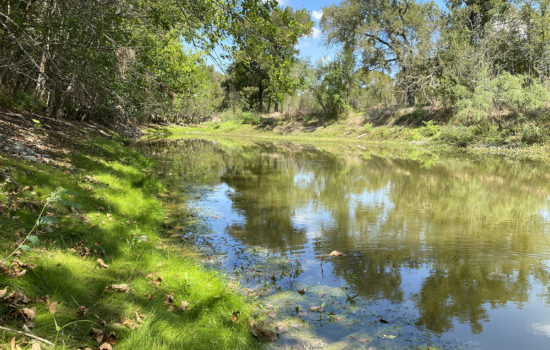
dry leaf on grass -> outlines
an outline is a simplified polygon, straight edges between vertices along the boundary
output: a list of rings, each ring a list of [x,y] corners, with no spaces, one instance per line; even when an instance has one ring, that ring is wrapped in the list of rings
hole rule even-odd
[[[21,347],[18,343],[17,345],[16,339],[17,338],[13,337],[10,342],[10,350],[21,350]]]
[[[237,310],[232,313],[232,315],[231,319],[234,324],[238,323],[238,317],[240,313],[241,312]]]
[[[130,285],[128,284],[113,284],[105,288],[108,291],[117,291],[127,293],[130,291]]]
[[[33,308],[24,308],[18,311],[18,313],[21,318],[22,319],[27,322],[29,321],[33,321],[36,316],[36,307],[31,307]]]
[[[57,307],[58,303],[57,301],[52,303],[49,306],[49,310],[50,314],[54,315],[57,311]]]
[[[78,308],[78,309],[76,313],[79,317],[82,317],[88,313],[88,309],[85,306],[81,305]]]
[[[13,291],[3,298],[4,303],[12,307],[18,306],[19,305],[28,304],[31,300],[25,295],[16,289],[15,291]]]
[[[170,293],[172,294],[167,294],[165,295],[165,299],[164,304],[169,305],[167,304],[172,304],[174,303],[174,299],[175,293]]]
[[[89,333],[92,337],[94,339],[98,342],[96,343],[100,343],[103,341],[104,335],[102,330],[100,329],[94,328],[92,327]]]
[[[132,330],[133,330],[139,327],[137,325],[133,320],[129,319],[126,319],[121,323],[125,326]]]
[[[109,264],[108,266],[101,258],[98,258],[96,261],[97,264],[102,268],[109,268]]]
[[[108,343],[106,342],[102,344],[98,349],[99,350],[112,350],[112,346]]]

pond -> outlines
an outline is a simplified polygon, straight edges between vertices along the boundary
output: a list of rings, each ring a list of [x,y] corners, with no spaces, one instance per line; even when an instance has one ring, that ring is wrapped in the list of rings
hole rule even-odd
[[[225,272],[233,285],[242,287],[265,311],[267,325],[280,334],[274,348],[311,349],[402,349],[419,348],[518,349],[549,349],[550,345],[550,174],[548,165],[508,160],[503,158],[434,153],[423,150],[396,150],[350,144],[314,145],[277,141],[189,138],[176,140],[150,142],[146,148],[158,162],[161,175],[199,216],[189,221],[182,235],[202,248],[210,265]]]

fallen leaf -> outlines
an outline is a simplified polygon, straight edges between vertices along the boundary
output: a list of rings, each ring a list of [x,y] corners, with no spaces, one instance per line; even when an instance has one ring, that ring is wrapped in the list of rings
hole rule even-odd
[[[7,292],[7,287],[8,289],[7,285],[4,289],[0,290],[0,298],[4,298],[4,297]]]
[[[34,308],[24,308],[20,310],[18,312],[21,318],[26,321],[33,321],[36,316],[36,307],[32,307]]]
[[[97,342],[97,343],[101,343],[103,341],[104,335],[102,330],[100,329],[94,328],[92,327],[89,333]]]
[[[323,312],[326,310],[323,307],[319,306],[313,306],[309,308],[311,310],[309,311],[316,312]]]
[[[259,326],[254,320],[250,324],[253,335],[260,340],[266,342],[273,342],[277,339],[277,335],[276,333],[272,331]]]
[[[130,285],[128,284],[113,284],[107,287],[106,286],[106,290],[111,291],[117,291],[121,292],[128,293],[130,289]]]
[[[100,258],[99,257],[96,261],[98,265],[102,268],[109,268],[109,265],[105,264],[105,262]]]
[[[13,277],[21,277],[25,275],[27,271],[28,270],[24,269],[16,272],[14,271],[12,274]]]
[[[30,300],[26,295],[17,290],[15,290],[3,298],[4,302],[11,305],[11,306],[15,306],[24,304],[28,304]]]
[[[117,338],[115,332],[110,332],[107,338],[107,342],[112,345],[116,344],[117,340]]]
[[[132,330],[136,329],[137,327],[136,323],[132,320],[131,319],[127,319],[122,322],[122,323],[125,327],[126,326]]]
[[[369,341],[368,339],[360,337],[351,336],[349,336],[353,339],[359,342],[364,343],[368,343]]]
[[[303,288],[299,290],[298,291],[299,294],[304,295],[307,289],[305,288]]]
[[[238,317],[240,313],[241,312],[237,310],[232,313],[232,315],[231,319],[234,324],[238,323]]]
[[[384,334],[379,336],[380,338],[393,339],[397,337],[394,335],[388,335]]]
[[[35,341],[32,346],[31,349],[32,350],[41,350],[40,342],[39,341]]]
[[[180,305],[180,310],[183,312],[188,311],[190,311],[194,308],[190,307],[189,306],[189,302],[187,301],[182,301]]]
[[[136,318],[136,322],[139,324],[141,324],[143,321],[141,317],[141,316],[137,310],[135,311],[134,312]]]
[[[167,294],[165,295],[165,299],[164,304],[173,304],[174,302],[174,298],[175,294],[173,293],[169,294]]]
[[[106,342],[102,344],[98,349],[99,350],[112,350],[112,346],[108,343]]]
[[[335,257],[343,256],[343,253],[339,251],[335,250],[333,251],[328,255]]]
[[[54,315],[57,311],[57,307],[58,303],[57,301],[52,303],[51,303],[49,307],[49,310],[50,314]]]
[[[78,309],[76,313],[79,317],[82,317],[88,313],[88,309],[85,306],[81,305],[78,308]]]
[[[10,350],[21,350],[21,348],[18,343],[17,345],[16,339],[14,336],[11,340],[10,345]]]
[[[390,323],[385,319],[383,318],[379,318],[379,320],[380,322],[385,324]]]

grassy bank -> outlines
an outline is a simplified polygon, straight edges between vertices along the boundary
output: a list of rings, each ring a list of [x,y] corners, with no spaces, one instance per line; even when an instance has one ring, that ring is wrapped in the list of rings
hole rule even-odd
[[[101,136],[68,140],[54,165],[25,161],[0,152],[1,173],[0,196],[0,229],[2,233],[0,244],[0,300],[0,324],[14,330],[29,332],[53,343],[58,349],[96,348],[109,339],[108,334],[115,333],[113,349],[240,349],[253,347],[257,344],[248,327],[252,309],[243,296],[232,290],[218,273],[201,267],[199,263],[200,258],[191,247],[182,246],[178,239],[181,228],[167,219],[170,202],[165,187],[153,175],[153,165],[151,161],[131,148],[126,141],[114,134],[107,135],[103,131]],[[7,349],[14,336],[17,343],[25,348],[32,348],[32,338],[0,329],[0,341]],[[29,235],[43,208],[40,225]],[[36,131],[54,137],[53,132],[46,129]],[[232,320],[232,313],[240,311],[237,318]]]
[[[481,126],[462,126],[446,124],[438,125],[432,121],[413,125],[385,125],[375,126],[371,123],[364,123],[361,117],[352,117],[330,123],[306,123],[302,120],[291,120],[281,121],[259,120],[257,125],[248,124],[237,121],[227,121],[207,122],[199,125],[152,127],[146,130],[148,137],[178,137],[194,135],[204,135],[238,137],[245,136],[255,138],[309,142],[330,142],[347,143],[364,147],[371,147],[375,145],[393,146],[402,148],[468,152],[475,154],[493,154],[532,160],[549,160],[550,148],[550,135],[544,126],[537,126],[530,124],[503,127],[496,124]]]

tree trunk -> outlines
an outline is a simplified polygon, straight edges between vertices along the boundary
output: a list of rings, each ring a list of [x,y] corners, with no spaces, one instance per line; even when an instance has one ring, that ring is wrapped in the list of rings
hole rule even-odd
[[[46,71],[47,55],[49,48],[49,38],[48,29],[46,28],[45,32],[45,36],[44,45],[42,48],[42,53],[41,58],[37,80],[36,89],[36,96],[41,102],[45,102],[46,90]],[[43,17],[42,21],[47,27],[48,19],[48,0],[43,1],[42,17]]]
[[[410,107],[414,107],[415,105],[415,93],[414,89],[409,86],[407,86],[406,91],[407,105]]]
[[[259,81],[259,87],[258,85],[259,90],[258,95],[259,93],[259,105],[258,110],[261,114],[263,111],[263,100],[264,88],[262,82],[262,80]]]
[[[279,110],[279,103],[277,100],[274,105],[275,112],[277,112],[278,114]]]

